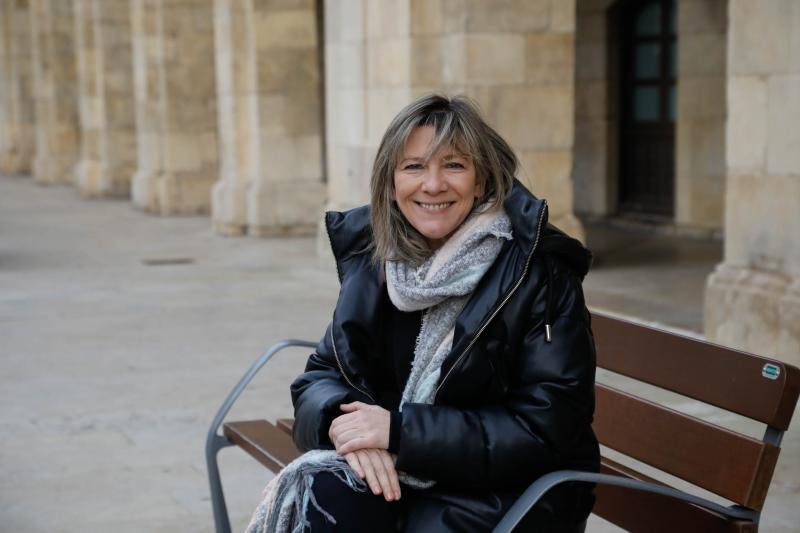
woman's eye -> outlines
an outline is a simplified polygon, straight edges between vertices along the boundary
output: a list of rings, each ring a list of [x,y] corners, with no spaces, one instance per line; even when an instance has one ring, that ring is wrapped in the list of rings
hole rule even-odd
[[[448,168],[452,168],[461,169],[465,168],[463,164],[458,162],[452,161],[454,162],[451,162],[447,163],[446,167]]]
[[[417,170],[422,168],[422,165],[417,163],[412,163],[403,167],[403,170]]]

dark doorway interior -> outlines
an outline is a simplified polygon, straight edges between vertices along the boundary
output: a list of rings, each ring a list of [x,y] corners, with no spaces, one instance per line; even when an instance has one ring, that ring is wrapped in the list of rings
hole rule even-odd
[[[674,154],[676,99],[676,11],[675,0],[637,0],[623,3],[618,11],[619,17],[616,26],[620,30],[619,65],[620,128],[619,149],[619,210],[621,214],[652,215],[672,217],[674,210]]]

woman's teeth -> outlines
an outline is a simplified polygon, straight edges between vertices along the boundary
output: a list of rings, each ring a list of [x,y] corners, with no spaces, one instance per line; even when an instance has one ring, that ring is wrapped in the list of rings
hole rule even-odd
[[[450,206],[453,202],[447,202],[443,203],[439,203],[435,204],[429,203],[419,203],[419,205],[425,209],[434,210],[441,210],[446,208]]]

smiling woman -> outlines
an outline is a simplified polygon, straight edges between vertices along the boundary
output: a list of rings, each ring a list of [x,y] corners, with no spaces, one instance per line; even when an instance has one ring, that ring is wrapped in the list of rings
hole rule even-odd
[[[389,125],[378,150],[371,178],[371,205],[340,213],[327,213],[326,223],[342,286],[330,326],[291,389],[295,409],[294,442],[306,453],[288,466],[271,482],[248,530],[252,532],[405,531],[409,532],[490,531],[528,484],[556,469],[598,470],[599,450],[591,426],[594,403],[594,345],[580,284],[591,260],[588,249],[547,224],[547,203],[534,197],[514,178],[518,161],[508,144],[482,120],[475,106],[464,98],[433,95],[411,102]],[[580,532],[594,502],[589,486],[571,486],[552,491],[530,512],[518,531]]]
[[[483,203],[498,207],[511,190],[518,163],[513,151],[501,136],[482,120],[475,106],[463,97],[448,98],[431,96],[413,102],[398,114],[390,124],[379,147],[371,178],[371,199],[374,239],[374,257],[381,262],[390,257],[418,263],[428,258],[468,215],[473,208]],[[429,236],[424,231],[434,231]]]

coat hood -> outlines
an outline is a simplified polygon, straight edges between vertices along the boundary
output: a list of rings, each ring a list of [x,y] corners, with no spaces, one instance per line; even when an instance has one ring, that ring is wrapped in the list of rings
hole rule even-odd
[[[576,272],[582,280],[588,272],[592,261],[592,254],[580,241],[569,236],[555,226],[548,223],[547,205],[544,205],[543,222],[546,224],[538,236],[540,240],[538,244],[539,250],[556,258]],[[522,183],[515,179],[511,194],[504,203],[506,211],[511,219],[514,238],[521,239],[526,251],[532,246],[536,245],[537,233],[536,215],[547,201],[536,198]]]

